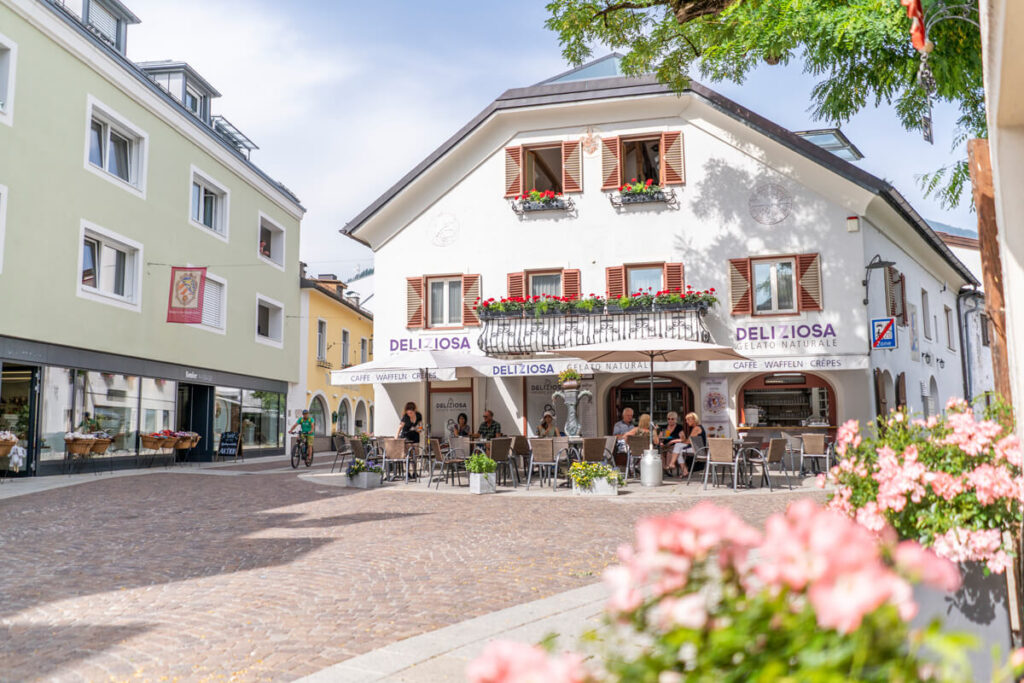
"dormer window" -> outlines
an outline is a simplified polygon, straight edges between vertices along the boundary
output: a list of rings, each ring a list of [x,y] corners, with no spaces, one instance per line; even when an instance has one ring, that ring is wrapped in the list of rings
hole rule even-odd
[[[187,109],[197,116],[201,116],[201,109],[202,97],[189,88],[186,89],[184,104]]]
[[[83,9],[83,21],[92,33],[122,54],[126,54],[126,28],[128,24],[139,23],[139,19],[133,14],[118,0],[86,0]]]

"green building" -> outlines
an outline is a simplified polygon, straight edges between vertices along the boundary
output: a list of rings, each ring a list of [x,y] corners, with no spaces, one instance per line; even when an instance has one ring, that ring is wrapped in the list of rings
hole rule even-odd
[[[112,462],[133,462],[140,455],[141,435],[166,429],[196,431],[202,436],[196,455],[209,458],[223,432],[237,432],[246,451],[282,449],[288,383],[298,381],[300,223],[304,210],[296,196],[249,160],[255,145],[227,120],[213,114],[211,104],[220,94],[185,62],[132,63],[124,56],[130,26],[140,20],[118,0],[0,0],[0,430],[14,430],[26,452],[29,472],[44,474],[67,466],[64,434],[83,425],[102,428],[114,438],[107,455]],[[166,323],[172,266],[208,267],[201,324]]]

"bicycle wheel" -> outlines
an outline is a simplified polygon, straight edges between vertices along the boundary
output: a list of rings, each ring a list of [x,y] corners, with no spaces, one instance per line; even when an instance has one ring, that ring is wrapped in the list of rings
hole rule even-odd
[[[297,468],[299,464],[300,458],[300,444],[297,439],[293,446],[291,456],[291,465],[293,469]]]

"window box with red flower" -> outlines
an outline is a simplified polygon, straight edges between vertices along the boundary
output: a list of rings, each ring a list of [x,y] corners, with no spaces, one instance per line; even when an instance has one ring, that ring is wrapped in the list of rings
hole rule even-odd
[[[648,312],[653,309],[654,296],[649,289],[637,291],[631,294],[608,300],[607,305],[608,314],[617,315],[631,313]]]
[[[687,286],[686,291],[675,291],[663,290],[654,295],[653,300],[654,310],[665,311],[697,310],[704,314],[714,305],[718,302],[714,288],[703,290],[694,290],[691,286]]]
[[[521,297],[516,297],[502,298],[497,300],[492,297],[486,300],[481,301],[474,307],[478,317],[483,320],[502,318],[517,318],[522,316],[526,301]]]
[[[609,199],[613,206],[620,209],[623,205],[632,204],[659,203],[673,204],[677,201],[674,190],[653,184],[653,180],[639,181],[634,177],[630,182],[619,187],[618,194],[613,193],[609,195]]]
[[[514,211],[519,214],[531,212],[557,210],[562,211],[574,209],[574,204],[571,199],[551,190],[543,191],[533,189],[511,200],[511,204]]]

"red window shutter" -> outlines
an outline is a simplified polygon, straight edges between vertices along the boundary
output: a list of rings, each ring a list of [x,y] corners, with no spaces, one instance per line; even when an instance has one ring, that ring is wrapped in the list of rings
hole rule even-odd
[[[505,197],[513,197],[523,194],[523,178],[522,157],[523,149],[521,146],[505,147]]]
[[[624,266],[606,267],[606,280],[607,296],[610,298],[618,298],[624,296],[626,292],[626,288],[625,277],[626,275]]]
[[[581,141],[564,141],[561,148],[562,156],[562,193],[575,193],[582,192],[582,158]]]
[[[661,185],[685,184],[685,172],[683,150],[683,137],[680,131],[670,131],[661,133],[660,149],[661,153]]]
[[[751,314],[753,309],[753,300],[751,278],[751,264],[749,258],[729,259],[730,301],[732,315]]]
[[[891,266],[886,266],[883,272],[884,277],[886,304],[886,315],[892,317],[896,315],[896,294],[894,282],[898,280],[898,271]]]
[[[507,287],[508,291],[507,296],[511,298],[521,298],[525,297],[525,274],[522,272],[516,272],[507,274]]]
[[[897,408],[907,408],[906,383],[906,374],[904,372],[898,374],[896,381],[896,400]]]
[[[905,275],[900,274],[899,279],[900,279],[899,286],[900,308],[899,312],[900,318],[900,326],[908,326],[908,320],[906,300],[906,290]]]
[[[567,269],[562,271],[562,296],[571,299],[578,299],[581,295],[581,281],[580,270],[576,269]]]
[[[602,190],[616,190],[622,185],[621,176],[620,151],[619,137],[602,138]]]
[[[424,293],[424,279],[421,277],[409,277],[407,280],[407,328],[421,328],[425,326]]]
[[[462,276],[463,312],[463,326],[480,326],[480,321],[476,312],[476,306],[479,302],[480,296],[480,274],[467,274]]]
[[[797,264],[798,286],[799,297],[798,302],[800,311],[823,311],[823,304],[822,283],[820,269],[820,254],[801,254],[796,257]]]
[[[682,293],[684,285],[684,268],[682,263],[665,263],[663,266],[663,279],[664,289],[670,292],[677,292]]]

